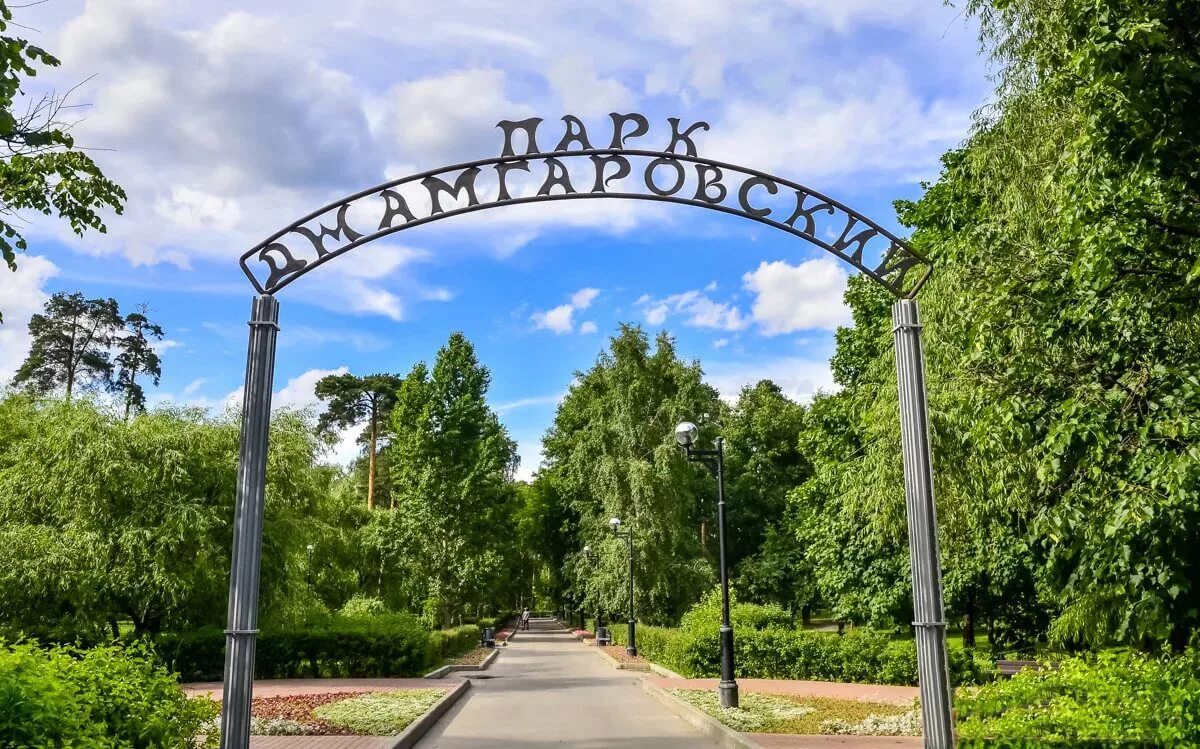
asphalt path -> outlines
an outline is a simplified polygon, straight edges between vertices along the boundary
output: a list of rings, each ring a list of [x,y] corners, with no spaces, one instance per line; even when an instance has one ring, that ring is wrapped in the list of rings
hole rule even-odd
[[[471,675],[472,688],[417,745],[417,749],[538,749],[567,746],[583,749],[713,749],[716,745],[644,692],[632,673],[613,669],[554,621],[534,619],[530,630],[519,632],[487,671]]]

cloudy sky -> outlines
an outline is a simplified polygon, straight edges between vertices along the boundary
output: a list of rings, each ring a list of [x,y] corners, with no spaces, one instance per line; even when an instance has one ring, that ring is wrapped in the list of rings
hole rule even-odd
[[[971,23],[937,0],[524,0],[342,0],[205,0],[54,0],[17,11],[24,35],[61,57],[64,65],[29,89],[78,87],[76,138],[130,194],[125,215],[109,218],[109,234],[75,238],[61,225],[29,219],[30,248],[17,274],[0,273],[0,381],[7,378],[25,355],[27,317],[58,289],[116,298],[126,310],[144,302],[166,330],[163,383],[153,399],[220,406],[240,387],[251,294],[236,258],[275,230],[339,196],[416,171],[499,154],[498,120],[542,116],[550,130],[568,112],[604,133],[608,112],[644,111],[660,135],[667,117],[708,121],[712,129],[698,138],[701,154],[778,174],[832,195],[897,231],[892,200],[919,195],[919,182],[936,174],[939,154],[960,142],[989,89]],[[834,328],[848,321],[841,299],[849,268],[789,235],[743,219],[686,207],[612,201],[576,201],[494,210],[414,229],[359,248],[282,291],[277,404],[311,404],[313,383],[327,372],[406,372],[416,360],[429,360],[451,331],[464,330],[493,374],[492,402],[521,446],[524,476],[537,469],[539,440],[575,371],[588,367],[620,321],[672,331],[684,356],[701,360],[710,381],[726,394],[766,376],[800,399],[831,385],[828,366]]]

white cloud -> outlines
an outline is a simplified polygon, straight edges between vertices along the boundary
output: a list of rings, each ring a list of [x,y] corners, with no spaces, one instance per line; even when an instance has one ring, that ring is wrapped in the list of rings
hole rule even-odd
[[[556,405],[562,401],[566,394],[565,392],[546,396],[534,396],[496,404],[493,409],[497,414],[502,415],[518,410],[535,406]]]
[[[596,323],[592,321],[585,321],[580,325],[579,332],[584,335],[593,334],[598,332],[598,327]]]
[[[850,311],[843,301],[848,275],[839,262],[832,258],[821,258],[803,262],[795,267],[784,261],[762,262],[757,269],[744,275],[745,287],[756,294],[752,310],[753,319],[767,336],[809,329],[833,330],[851,322]]]
[[[726,347],[730,342],[728,338],[723,338],[715,340],[712,344],[713,348],[717,348],[718,349]]]
[[[733,402],[743,387],[754,384],[761,380],[768,379],[776,383],[788,397],[801,402],[808,402],[818,391],[835,392],[838,388],[834,381],[827,361],[807,359],[798,357],[782,357],[784,358],[736,362],[730,361],[704,362],[705,380],[717,389],[723,399]]]
[[[906,73],[887,58],[877,58],[861,68],[835,72],[831,81],[798,85],[779,98],[732,99],[706,142],[706,152],[711,156],[802,179],[812,185],[813,178],[840,183],[869,173],[871,180],[882,184],[912,181],[913,171],[935,173],[940,154],[968,133],[971,113],[980,101],[951,101],[920,96],[913,88]]]
[[[671,295],[662,299],[655,299],[643,294],[635,303],[641,310],[644,318],[650,326],[661,326],[672,313],[684,316],[686,324],[696,327],[735,331],[746,328],[749,322],[737,307],[728,303],[717,302],[698,290],[690,290],[682,293]]]
[[[42,256],[22,255],[18,257],[18,269],[14,274],[0,263],[0,284],[5,289],[0,299],[0,311],[3,315],[3,322],[0,326],[0,383],[8,381],[27,356],[30,344],[28,325],[31,315],[41,311],[50,294],[44,288],[47,281],[59,274],[59,267]]]
[[[568,303],[545,311],[536,311],[531,317],[536,328],[550,330],[557,334],[564,334],[572,332],[574,328],[573,318],[574,307]]]
[[[571,297],[571,305],[578,310],[588,309],[600,293],[599,289],[587,287],[575,292]]]
[[[533,312],[531,319],[537,329],[546,329],[560,335],[575,331],[574,315],[576,311],[588,309],[600,293],[599,289],[586,287],[573,293],[570,298],[570,302],[547,310]],[[580,328],[581,333],[596,333],[596,325],[591,322],[585,322]]]

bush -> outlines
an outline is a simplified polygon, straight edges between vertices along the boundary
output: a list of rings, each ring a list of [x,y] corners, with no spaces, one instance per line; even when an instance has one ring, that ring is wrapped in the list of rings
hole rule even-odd
[[[966,746],[992,746],[997,738],[1013,744],[1053,744],[1074,746],[1115,742],[1174,747],[1200,747],[1200,651],[1193,649],[1181,658],[1159,659],[1133,653],[1108,653],[1062,660],[1057,670],[1024,671],[1009,679],[959,694],[956,703],[959,716],[958,730]]]
[[[218,705],[205,698],[188,699],[178,687],[174,676],[160,666],[151,653],[139,646],[126,649],[110,646],[85,651],[64,647],[41,648],[34,644],[8,645],[0,642],[0,746],[74,746],[100,749],[132,747],[161,748],[191,747],[203,725],[217,715]]]
[[[420,675],[440,659],[444,648],[456,647],[463,634],[434,642],[441,634],[427,631],[416,617],[405,614],[388,614],[374,617],[336,617],[302,629],[288,630],[264,630],[256,639],[255,678],[339,677],[343,678],[405,676]],[[208,629],[181,634],[161,635],[155,643],[159,654],[186,681],[221,680],[223,672],[225,637],[220,629]]]
[[[338,613],[340,617],[348,619],[356,619],[377,617],[389,613],[382,599],[365,597],[356,595],[346,602]]]
[[[738,676],[752,678],[771,678],[907,685],[916,685],[917,673],[915,641],[893,640],[887,634],[866,630],[852,630],[844,635],[800,630],[792,627],[769,626],[761,630],[735,624],[735,652]],[[684,617],[690,628],[671,629],[639,626],[637,632],[639,655],[687,677],[713,677],[719,674],[719,620],[704,627]],[[949,653],[950,676],[955,685],[985,683],[995,677],[990,660],[959,647],[951,647]],[[625,629],[618,627],[612,630],[617,642],[624,644]]]

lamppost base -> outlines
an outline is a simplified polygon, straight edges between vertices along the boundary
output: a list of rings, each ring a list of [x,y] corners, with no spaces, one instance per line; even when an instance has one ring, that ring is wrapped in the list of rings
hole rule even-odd
[[[737,683],[732,681],[721,681],[718,685],[718,694],[721,707],[726,708],[737,708],[739,705],[739,695]]]

